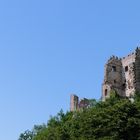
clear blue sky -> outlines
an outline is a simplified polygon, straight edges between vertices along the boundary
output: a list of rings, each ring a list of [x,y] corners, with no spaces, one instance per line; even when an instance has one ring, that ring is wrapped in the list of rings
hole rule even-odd
[[[64,111],[69,110],[69,104],[70,94],[74,93],[81,97],[94,98],[99,99],[101,96],[101,86],[103,79],[104,65],[110,55],[115,54],[119,56],[123,56],[134,50],[140,42],[140,1],[138,0],[133,1],[123,0],[70,0],[1,0],[0,3],[0,109],[1,113],[0,118],[0,140],[16,140],[21,132],[27,129],[31,129],[34,124],[39,124],[46,123],[50,115],[54,115],[62,108]]]

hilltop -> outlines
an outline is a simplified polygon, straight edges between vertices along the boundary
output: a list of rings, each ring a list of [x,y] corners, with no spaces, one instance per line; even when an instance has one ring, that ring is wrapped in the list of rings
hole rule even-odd
[[[21,134],[19,140],[136,140],[140,139],[140,94],[138,93],[135,94],[133,102],[128,98],[123,98],[119,96],[116,92],[112,91],[110,94],[110,98],[108,99],[104,102],[99,101],[91,107],[85,109],[81,111],[69,112],[65,113],[61,110],[57,115],[51,118],[50,119],[46,125],[44,124],[42,125],[34,126],[33,130],[29,131],[25,131],[25,132]]]

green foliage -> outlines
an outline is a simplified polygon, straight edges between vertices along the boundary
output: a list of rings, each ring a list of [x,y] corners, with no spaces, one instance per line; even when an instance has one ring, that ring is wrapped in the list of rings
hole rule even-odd
[[[89,107],[93,107],[96,106],[97,102],[95,99],[90,99],[89,102]]]
[[[28,130],[27,130],[23,133],[21,133],[18,140],[33,140],[33,139],[38,133],[43,131],[43,130],[47,128],[45,124],[41,124],[43,125],[35,125],[32,131]]]
[[[27,129],[24,133],[20,134],[20,136],[18,140],[32,140],[34,135],[33,136],[33,132],[28,130]]]
[[[21,140],[136,140],[140,139],[140,95],[138,92],[134,97],[135,101],[132,103],[129,99],[125,98],[120,98],[116,92],[112,91],[110,95],[110,98],[108,99],[104,102],[97,102],[93,101],[92,107],[89,108],[82,111],[72,112],[67,112],[65,115],[62,110],[54,117],[51,117],[46,126],[36,131],[31,139],[18,139]]]

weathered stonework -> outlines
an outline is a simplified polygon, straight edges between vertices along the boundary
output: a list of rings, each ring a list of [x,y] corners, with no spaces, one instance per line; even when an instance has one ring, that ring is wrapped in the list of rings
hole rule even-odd
[[[70,98],[70,111],[76,111],[78,108],[79,101],[79,97],[73,94],[72,94]]]
[[[120,58],[113,56],[110,58],[105,66],[105,72],[104,81],[102,87],[102,100],[105,100],[105,98],[109,97],[110,92],[112,89],[117,91],[118,94],[125,97],[129,97],[134,94],[135,91],[140,91],[140,48],[137,48],[134,53],[131,54],[125,57],[121,58]]]
[[[90,103],[90,100],[85,98],[84,98],[79,101],[79,97],[77,95],[73,95],[72,93],[70,101],[70,111],[78,111],[79,109],[79,111],[89,107]]]

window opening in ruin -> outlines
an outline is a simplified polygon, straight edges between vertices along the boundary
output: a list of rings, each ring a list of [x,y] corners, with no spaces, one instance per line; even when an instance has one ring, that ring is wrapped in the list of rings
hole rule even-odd
[[[127,88],[126,87],[126,84],[125,83],[122,85],[123,89]]]
[[[125,67],[125,72],[129,71],[128,70],[128,66]]]
[[[116,83],[116,80],[114,80],[114,83]]]
[[[105,90],[105,96],[107,96],[107,92],[108,92],[106,88]]]
[[[116,72],[116,66],[112,66],[112,71],[115,72]]]

